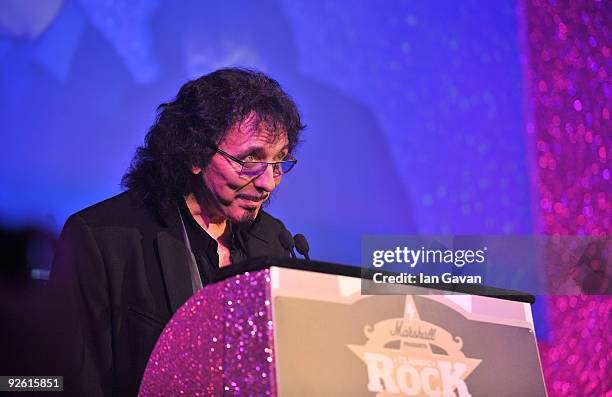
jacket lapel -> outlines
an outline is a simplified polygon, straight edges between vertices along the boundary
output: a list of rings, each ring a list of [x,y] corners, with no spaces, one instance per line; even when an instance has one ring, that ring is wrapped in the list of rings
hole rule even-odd
[[[189,255],[183,242],[177,239],[168,232],[159,232],[157,235],[157,244],[159,256],[167,294],[172,312],[173,313],[185,302],[193,295],[191,280],[188,263]]]
[[[264,228],[262,227],[261,216],[261,210],[254,222],[245,230],[248,235],[257,239],[264,243],[268,243],[269,238],[266,234]]]
[[[244,243],[249,258],[264,256],[271,256],[288,257],[290,252],[284,250],[279,242],[278,233],[281,229],[272,225],[264,226],[264,221],[262,211],[250,227],[244,231]]]
[[[193,290],[189,268],[189,253],[181,238],[181,225],[177,210],[169,210],[159,212],[167,228],[165,231],[158,232],[156,242],[166,290],[172,314],[193,295]]]

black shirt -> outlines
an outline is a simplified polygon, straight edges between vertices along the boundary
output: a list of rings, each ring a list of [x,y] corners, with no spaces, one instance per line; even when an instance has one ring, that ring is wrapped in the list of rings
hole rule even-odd
[[[182,203],[180,209],[191,248],[195,257],[202,282],[203,285],[209,284],[215,279],[219,269],[218,243],[199,225],[189,210],[186,204]],[[229,225],[231,234],[230,243],[230,259],[231,263],[235,263],[243,261],[248,257],[242,243],[242,237],[238,231],[236,226],[231,223]]]

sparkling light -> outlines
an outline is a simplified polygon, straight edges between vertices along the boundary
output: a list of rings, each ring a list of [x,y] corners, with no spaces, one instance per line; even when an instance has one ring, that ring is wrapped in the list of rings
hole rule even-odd
[[[269,396],[276,392],[273,384],[275,376],[271,306],[266,304],[269,294],[261,291],[269,291],[269,269],[246,273],[239,277],[245,282],[239,284],[230,279],[210,285],[200,291],[178,310],[160,337],[146,368],[139,394],[143,396],[162,396],[173,395],[176,391],[185,395],[246,395]],[[265,332],[244,332],[248,329],[265,329]],[[219,321],[221,317],[232,321]]]
[[[610,28],[612,19],[611,10],[605,1],[554,1],[524,0],[521,7],[526,24],[529,59],[527,70],[527,82],[533,106],[534,128],[537,156],[537,187],[539,192],[542,232],[546,234],[603,236],[612,234],[612,185],[610,181],[610,160],[607,155],[612,148],[612,128],[609,122],[610,95],[611,45]],[[547,341],[540,342],[540,348],[549,396],[612,396],[612,381],[610,365],[612,358],[612,299],[608,296],[550,297],[548,314],[552,330]],[[548,264],[549,275],[555,273],[554,264]]]

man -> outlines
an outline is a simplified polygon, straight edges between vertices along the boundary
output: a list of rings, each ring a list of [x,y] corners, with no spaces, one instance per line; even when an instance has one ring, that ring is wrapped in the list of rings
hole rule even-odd
[[[183,85],[174,101],[160,105],[157,120],[151,128],[122,181],[128,191],[75,214],[68,219],[61,235],[51,278],[61,293],[60,322],[66,341],[58,344],[63,361],[65,390],[76,395],[135,395],[150,353],[161,331],[172,315],[198,288],[213,280],[219,268],[253,257],[265,255],[288,257],[278,238],[285,225],[260,209],[283,178],[297,162],[291,155],[303,127],[295,104],[274,80],[260,73],[241,69],[221,69]]]

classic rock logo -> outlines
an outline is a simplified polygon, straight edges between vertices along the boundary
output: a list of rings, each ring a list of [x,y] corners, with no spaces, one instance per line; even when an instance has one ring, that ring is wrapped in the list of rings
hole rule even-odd
[[[367,326],[364,330],[368,340],[365,345],[347,345],[367,365],[368,377],[368,391],[376,392],[379,397],[404,395],[409,396],[448,397],[471,397],[465,380],[480,363],[480,359],[466,358],[461,350],[463,346],[462,339],[431,323],[421,320],[411,296],[407,296],[403,318],[383,320],[373,326]]]

